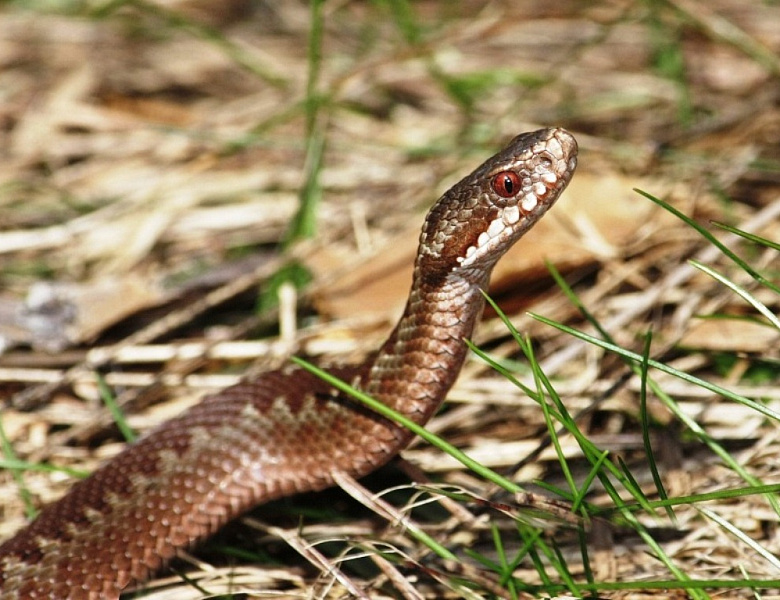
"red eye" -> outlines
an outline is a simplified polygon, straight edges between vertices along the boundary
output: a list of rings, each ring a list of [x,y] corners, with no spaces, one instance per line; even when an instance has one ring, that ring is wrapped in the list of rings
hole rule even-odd
[[[514,171],[504,171],[495,175],[492,181],[492,189],[500,196],[506,198],[512,197],[518,193],[520,189],[520,178]]]

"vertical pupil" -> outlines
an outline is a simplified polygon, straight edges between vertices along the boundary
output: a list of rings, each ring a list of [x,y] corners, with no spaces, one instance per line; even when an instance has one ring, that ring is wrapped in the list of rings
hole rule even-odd
[[[503,180],[503,186],[506,193],[511,194],[513,193],[513,182],[510,176],[508,175],[504,175]]]

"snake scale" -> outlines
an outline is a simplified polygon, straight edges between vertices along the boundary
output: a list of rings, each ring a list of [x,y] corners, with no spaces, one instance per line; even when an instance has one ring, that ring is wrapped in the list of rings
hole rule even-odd
[[[145,579],[180,550],[207,536],[229,520],[263,502],[299,492],[317,490],[333,485],[336,471],[360,477],[383,465],[410,442],[410,432],[375,414],[298,367],[286,367],[205,397],[202,402],[134,443],[85,480],[78,483],[60,500],[46,507],[35,521],[0,546],[0,596],[4,599],[115,599],[128,584]],[[432,206],[423,225],[410,294],[400,321],[376,354],[360,366],[332,369],[334,375],[349,382],[422,425],[440,405],[459,372],[466,355],[464,339],[470,337],[483,308],[483,293],[495,262],[556,202],[576,168],[577,143],[571,134],[557,127],[518,135],[503,149],[450,189]]]

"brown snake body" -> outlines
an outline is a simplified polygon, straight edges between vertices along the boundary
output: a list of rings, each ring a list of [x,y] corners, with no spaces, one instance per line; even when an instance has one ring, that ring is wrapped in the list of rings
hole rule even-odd
[[[205,397],[202,402],[135,443],[43,511],[35,521],[0,546],[0,595],[3,599],[32,598],[62,599],[115,598],[130,582],[142,580],[182,549],[210,534],[227,521],[261,503],[298,492],[321,489],[332,485],[334,471],[361,477],[385,463],[410,441],[411,433],[373,413],[301,369],[291,366]],[[570,180],[576,165],[577,142],[563,129],[546,129],[517,136],[508,146],[446,192],[429,212],[422,230],[411,291],[402,317],[381,349],[364,365],[331,370],[338,377],[355,383],[361,389],[422,425],[440,405],[455,379],[467,354],[463,339],[470,337],[483,307],[482,295],[495,262],[552,206]]]

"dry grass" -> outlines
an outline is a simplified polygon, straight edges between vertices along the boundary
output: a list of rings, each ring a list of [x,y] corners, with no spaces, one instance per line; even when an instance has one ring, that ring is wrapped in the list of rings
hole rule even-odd
[[[749,287],[757,288],[690,228],[631,191],[641,187],[705,224],[714,218],[780,241],[780,6],[756,1],[428,2],[413,3],[411,20],[404,21],[402,3],[332,2],[325,5],[322,62],[314,96],[308,80],[309,8],[300,2],[162,1],[63,4],[61,14],[7,3],[0,13],[0,311],[2,426],[18,458],[90,471],[122,444],[101,401],[95,373],[103,373],[133,427],[141,433],[212,391],[295,354],[356,359],[379,343],[403,302],[416,235],[425,208],[453,181],[516,132],[544,125],[563,125],[579,137],[580,170],[564,201],[496,272],[494,294],[520,330],[534,337],[540,362],[589,439],[625,461],[648,494],[654,495],[640,429],[639,381],[613,356],[526,317],[525,309],[583,328],[582,316],[553,284],[542,260],[551,259],[618,344],[641,353],[643,333],[654,330],[652,357],[769,405],[780,407],[779,332],[744,322],[699,319],[699,315],[751,313],[735,294],[686,264],[691,257],[716,267]],[[281,597],[338,597],[359,590],[371,597],[447,597],[465,593],[450,584],[453,566],[436,560],[399,528],[392,513],[376,517],[335,492],[274,505],[272,518],[261,509],[212,545],[190,574],[206,590],[272,590]],[[538,405],[477,360],[471,361],[431,429],[517,481],[562,482],[557,455],[545,446],[546,425]],[[779,424],[700,388],[659,374],[662,388],[749,473],[767,484],[780,482]],[[667,554],[692,579],[778,579],[777,567],[693,506],[676,508],[676,523],[652,522],[674,530],[662,543]],[[746,485],[654,397],[649,399],[653,443],[669,495],[696,494]],[[428,532],[457,552],[466,547],[491,555],[491,525],[511,534],[513,521],[479,504],[444,501],[441,507],[413,513]],[[617,528],[592,534],[587,543],[597,580],[628,582],[671,578],[637,536]],[[779,553],[778,515],[762,495],[705,504],[771,552]],[[292,256],[314,276],[303,297],[282,300],[282,334],[254,311],[258,291]],[[431,478],[511,503],[437,450],[417,443],[402,456]],[[305,183],[314,173],[316,236],[280,251]],[[19,480],[6,470],[0,478],[0,539],[8,536],[26,521]],[[22,478],[36,507],[60,496],[73,480],[65,474],[29,471]],[[476,341],[495,356],[518,358],[504,324],[488,314]],[[584,580],[578,541],[569,528],[548,526],[576,580]],[[176,576],[150,584],[149,598],[205,598]],[[777,280],[777,254],[729,241],[755,267]],[[465,576],[483,586],[473,597],[507,596],[490,574],[471,566]],[[561,436],[562,449],[578,479],[590,469],[573,438]],[[373,554],[371,568],[353,557],[360,551],[392,548],[408,557],[400,566]],[[228,559],[222,545],[243,543],[265,559]],[[326,143],[321,172],[309,150],[318,135]],[[514,573],[525,582],[539,581],[537,570],[524,562]],[[349,544],[320,544],[322,558],[305,549],[307,542],[345,538]],[[601,597],[660,597],[636,590],[600,592]],[[758,289],[759,298],[777,315],[780,297]],[[388,469],[368,483],[378,491],[386,478],[407,482]],[[719,591],[719,597],[749,597],[749,590]],[[297,531],[296,510],[314,512]],[[588,499],[597,505],[606,498],[596,490]],[[277,540],[301,549],[302,559]]]

